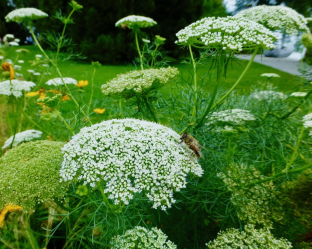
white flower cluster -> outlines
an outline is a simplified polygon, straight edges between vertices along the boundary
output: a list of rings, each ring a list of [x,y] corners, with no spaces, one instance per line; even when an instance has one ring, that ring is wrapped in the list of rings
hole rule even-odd
[[[30,91],[32,87],[34,87],[36,84],[32,82],[26,81],[22,81],[14,79],[12,80],[7,80],[3,82],[0,82],[0,95],[5,95],[9,96],[13,95],[17,98],[22,96],[23,93],[21,92],[26,91]]]
[[[77,82],[78,81],[72,78],[66,77],[62,78],[54,78],[49,80],[44,84],[57,86],[62,85],[64,85],[64,81],[65,83],[66,84],[76,84]]]
[[[237,215],[239,219],[251,224],[260,224],[267,228],[272,228],[272,219],[277,221],[283,219],[283,211],[282,206],[277,199],[277,194],[275,191],[275,186],[269,181],[264,182],[259,184],[246,187],[243,186],[246,185],[251,184],[257,181],[266,179],[263,175],[253,167],[248,168],[244,164],[239,165],[232,165],[236,170],[229,170],[226,174],[222,173],[217,174],[224,182],[230,192],[232,192],[231,199],[232,203],[237,207],[238,211]]]
[[[137,226],[132,229],[126,231],[124,235],[120,236],[120,235],[113,237],[111,243],[112,249],[129,249],[138,248],[159,249],[175,249],[178,247],[172,242],[166,239],[169,237],[159,229],[155,228],[148,230],[143,227]]]
[[[252,121],[256,120],[255,115],[251,114],[249,110],[237,109],[228,109],[230,110],[226,110],[218,112],[214,112],[208,117],[206,125],[208,126],[212,126],[214,131],[219,132],[228,132],[235,133],[236,131],[235,126],[244,126],[248,121]]]
[[[297,97],[304,97],[308,94],[305,92],[294,92],[290,94],[290,96]]]
[[[257,91],[259,92],[255,92],[250,95],[249,98],[254,98],[260,101],[266,101],[273,100],[275,101],[281,99],[281,100],[285,100],[287,97],[288,96],[280,92],[272,91]]]
[[[35,8],[21,8],[11,11],[5,18],[7,22],[8,22],[12,21],[20,23],[25,22],[27,22],[31,20],[34,20],[46,17],[49,15],[47,14],[42,11]]]
[[[308,114],[303,117],[303,124],[305,128],[312,128],[312,113]]]
[[[276,77],[280,77],[280,75],[273,73],[264,73],[260,75],[263,77],[269,77],[267,78]]]
[[[246,9],[239,12],[234,16],[241,18],[246,18],[261,24],[273,31],[276,30],[281,30],[288,34],[293,35],[297,35],[298,30],[303,31],[309,33],[309,29],[307,26],[307,21],[305,17],[294,10],[288,7],[284,6],[271,6],[261,5],[263,6],[258,6]]]
[[[10,46],[19,46],[19,44],[17,42],[13,41],[12,41],[8,43]]]
[[[15,147],[20,144],[20,143],[30,141],[39,138],[41,138],[42,132],[37,130],[28,130],[15,134],[15,138],[14,136],[12,136],[7,140],[6,140],[4,145],[2,148],[2,150],[9,148],[11,145],[12,144],[12,147]],[[14,142],[13,139],[13,137],[14,138]],[[13,145],[12,142],[12,140],[13,141]]]
[[[199,176],[203,174],[202,168],[192,156],[192,151],[183,143],[179,144],[180,137],[179,134],[167,127],[154,123],[142,120],[130,119],[113,119],[81,129],[79,133],[72,137],[71,141],[64,146],[62,150],[64,155],[64,159],[60,173],[63,181],[81,181],[85,184],[95,188],[97,184],[102,184],[104,188],[104,192],[108,194],[108,198],[114,201],[115,205],[121,203],[128,204],[135,193],[144,193],[153,203],[153,208],[161,207],[164,210],[169,207],[174,203],[173,192],[186,187],[186,178],[189,172]]]
[[[147,17],[134,15],[130,15],[130,16],[125,17],[116,22],[115,26],[117,27],[121,27],[125,26],[131,29],[138,28],[142,28],[154,26],[158,23],[152,19]]]
[[[268,249],[288,249],[292,248],[291,243],[287,240],[283,238],[279,239],[274,238],[269,229],[255,229],[254,225],[249,224],[244,226],[244,231],[240,231],[237,229],[232,228],[228,229],[224,232],[219,232],[218,236],[215,240],[210,242],[206,244],[209,249],[230,249],[228,248],[234,249],[251,248]]]
[[[133,90],[139,93],[146,89],[150,88],[155,81],[155,80],[159,80],[159,83],[163,85],[167,83],[171,79],[178,75],[179,73],[178,69],[173,67],[167,67],[169,68],[151,69],[139,70],[135,70],[125,74],[120,74],[115,78],[102,85],[101,88],[102,92],[106,95],[111,94],[117,94],[122,92],[125,90]]]
[[[244,18],[228,17],[206,17],[194,23],[179,31],[176,35],[178,38],[177,44],[182,45],[190,45],[194,44],[215,49],[221,50],[221,49],[232,52],[238,52],[244,49],[252,49],[256,47],[260,47],[264,49],[270,49],[274,48],[273,42],[277,39],[276,38],[273,33],[260,24]]]

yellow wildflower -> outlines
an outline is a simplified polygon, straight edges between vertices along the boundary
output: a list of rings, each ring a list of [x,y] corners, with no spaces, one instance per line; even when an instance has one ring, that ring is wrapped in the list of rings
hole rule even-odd
[[[99,114],[103,114],[105,112],[106,108],[100,109],[101,108],[97,108],[93,110],[95,112]]]
[[[88,118],[84,118],[84,122],[87,122],[88,120]]]
[[[82,88],[88,85],[88,81],[86,80],[82,80],[78,81],[79,82],[75,85],[78,87]]]
[[[70,100],[69,96],[67,95],[63,95],[61,99],[63,101]]]
[[[40,94],[39,91],[35,91],[37,92],[30,92],[26,93],[27,98],[28,97],[32,97],[36,96]]]
[[[15,72],[12,66],[10,64],[10,80],[14,79],[14,76]]]
[[[22,207],[17,205],[13,205],[7,204],[3,209],[0,214],[0,228],[4,227],[3,226],[5,217],[8,212],[18,211],[18,210],[22,209]]]

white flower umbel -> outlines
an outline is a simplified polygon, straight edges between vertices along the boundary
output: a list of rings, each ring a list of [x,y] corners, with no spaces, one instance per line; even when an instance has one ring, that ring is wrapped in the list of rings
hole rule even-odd
[[[6,34],[3,38],[3,42],[5,42],[9,39],[14,39],[14,35],[12,34]]]
[[[257,91],[259,92],[255,92],[250,95],[249,98],[254,98],[260,101],[276,100],[280,100],[279,99],[283,100],[287,98],[287,95],[284,94],[280,92],[272,91]]]
[[[134,15],[130,15],[130,16],[125,17],[116,22],[115,26],[118,27],[127,27],[131,29],[140,28],[144,28],[153,26],[157,24],[157,22],[152,19],[147,17]]]
[[[0,82],[0,95],[5,95],[9,96],[13,95],[18,98],[19,97],[21,97],[23,93],[23,91],[30,91],[32,87],[34,87],[36,84],[32,82],[26,81],[22,81],[14,79],[13,80],[9,80],[2,82]]]
[[[112,238],[111,244],[110,248],[115,249],[127,249],[138,248],[159,249],[175,249],[178,247],[172,242],[166,239],[169,237],[159,229],[155,228],[148,230],[143,227],[137,226],[132,229],[126,231],[124,235],[119,235]]]
[[[276,77],[281,77],[277,74],[273,73],[264,73],[260,75],[263,77],[269,77],[267,78]]]
[[[202,47],[213,48],[219,50],[224,50],[234,52],[238,52],[245,49],[252,49],[257,48],[270,49],[274,48],[273,42],[277,39],[276,38],[273,33],[262,25],[244,18],[226,17],[206,17],[194,23],[179,31],[176,35],[178,38],[177,44],[182,45],[193,45]]]
[[[62,78],[54,78],[49,80],[44,84],[49,85],[53,85],[55,86],[64,85],[64,81],[67,84],[76,84],[77,82],[78,81],[72,78],[66,77]]]
[[[117,94],[122,92],[125,90],[133,90],[136,92],[141,93],[145,89],[147,89],[152,86],[152,85],[155,80],[159,80],[159,83],[163,85],[167,83],[171,79],[178,75],[179,73],[178,69],[173,67],[166,68],[154,69],[136,70],[125,74],[120,74],[115,78],[109,81],[105,84],[101,86],[101,90],[105,95],[112,94]]]
[[[290,96],[297,97],[304,97],[308,94],[305,92],[294,92],[290,94]]]
[[[288,34],[292,35],[296,35],[298,32],[298,30],[303,31],[309,33],[309,29],[307,26],[307,21],[305,17],[294,10],[288,7],[284,6],[271,6],[261,5],[263,6],[258,6],[246,9],[241,11],[235,15],[235,17],[242,18],[246,18],[261,24],[273,31],[276,30],[280,30]]]
[[[312,113],[308,114],[303,117],[303,124],[305,128],[312,128]]]
[[[9,148],[10,146],[15,147],[21,143],[24,142],[30,141],[36,139],[41,138],[42,132],[37,130],[27,130],[16,134],[12,136],[7,140],[6,140],[4,145],[2,148],[2,150]],[[12,144],[12,140],[13,142],[13,144]],[[14,142],[13,140],[14,139]]]
[[[67,143],[62,149],[64,157],[60,173],[63,181],[78,181],[95,188],[100,183],[109,199],[113,200],[116,205],[123,203],[127,205],[133,197],[135,193],[141,193],[147,196],[149,200],[153,202],[153,208],[161,207],[164,210],[169,207],[175,202],[173,195],[174,192],[186,187],[186,177],[190,172],[198,176],[203,175],[203,170],[194,157],[191,150],[183,143],[179,144],[180,138],[179,134],[167,127],[154,123],[142,120],[130,119],[114,119],[84,128]]]
[[[19,46],[19,44],[17,42],[14,41],[7,43],[11,46]]]
[[[35,57],[37,58],[41,58],[44,57],[40,54],[36,54]]]
[[[244,231],[241,231],[238,229],[231,228],[224,231],[219,232],[218,236],[215,240],[210,242],[206,244],[209,249],[227,249],[231,248],[232,249],[251,248],[268,249],[266,248],[275,249],[288,249],[292,248],[291,243],[287,240],[283,238],[279,239],[274,238],[269,229],[255,229],[254,225],[249,224],[244,226]]]
[[[22,64],[23,62],[24,64],[24,60],[18,60],[18,63]]]
[[[48,17],[48,14],[47,14],[42,11],[35,8],[22,8],[11,11],[5,18],[7,22],[8,22],[12,21],[21,23],[23,22],[27,22],[31,20],[34,20],[46,17]]]
[[[22,66],[18,65],[14,65],[13,68],[18,71],[20,71],[22,68]]]

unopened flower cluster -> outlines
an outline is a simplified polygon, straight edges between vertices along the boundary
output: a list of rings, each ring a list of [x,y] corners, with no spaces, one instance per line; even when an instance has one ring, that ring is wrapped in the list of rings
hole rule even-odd
[[[5,18],[7,22],[11,22],[10,21],[18,22],[20,23],[38,19],[43,18],[48,16],[49,15],[35,8],[21,8],[11,11]]]
[[[151,18],[142,16],[132,15],[131,15],[126,17],[125,17],[116,22],[115,26],[117,27],[121,27],[124,25],[129,28],[131,29],[138,28],[144,28],[153,26],[157,24],[158,23]]]
[[[271,6],[261,5],[263,6],[258,6],[246,9],[239,12],[235,17],[240,17],[247,18],[263,25],[272,31],[277,30],[281,30],[286,33],[292,35],[297,35],[298,30],[308,32],[309,34],[309,29],[307,26],[307,21],[305,17],[294,10],[288,7],[284,6]]]
[[[7,204],[13,204],[22,206],[24,211],[29,211],[35,208],[36,204],[45,202],[45,201],[56,198],[62,198],[63,194],[66,190],[66,183],[60,183],[59,169],[60,170],[61,149],[64,143],[51,141],[40,141],[30,142],[22,144],[10,150],[0,158],[0,175],[5,177],[0,177],[0,211]]]
[[[249,98],[254,98],[260,101],[270,101],[285,100],[287,97],[288,96],[283,93],[275,91],[257,91],[259,92],[255,92],[250,95]]]
[[[22,81],[14,79],[12,81],[8,80],[1,82],[0,83],[0,95],[5,95],[10,96],[12,95],[16,97],[17,98],[21,97],[23,95],[23,91],[30,91],[32,87],[34,87],[36,84],[32,82],[26,81]]]
[[[218,173],[218,177],[222,179],[230,192],[232,193],[231,198],[232,203],[237,207],[238,211],[237,215],[239,219],[251,224],[260,224],[267,228],[272,228],[272,219],[277,221],[282,219],[283,211],[281,204],[277,201],[277,195],[274,190],[275,186],[269,181],[245,187],[244,186],[266,178],[262,174],[253,167],[247,168],[244,164],[239,165],[234,165],[231,167],[235,167],[235,172],[232,170],[227,171],[226,174],[222,173]]]
[[[230,228],[225,231],[219,232],[218,237],[213,241],[206,244],[209,249],[230,249],[228,248],[235,249],[250,248],[269,249],[267,248],[274,249],[288,249],[292,248],[291,243],[287,240],[283,238],[279,239],[274,238],[270,231],[271,230],[260,228],[262,229],[255,229],[254,225],[249,224],[244,226],[244,231],[239,231],[239,229]]]
[[[67,84],[76,84],[77,82],[78,81],[72,78],[66,77],[62,78],[54,78],[49,80],[44,84],[58,86],[60,85],[64,85],[64,83]]]
[[[169,68],[151,69],[139,70],[135,70],[125,74],[120,74],[115,78],[109,81],[101,87],[102,91],[105,95],[112,94],[117,94],[122,92],[125,90],[133,90],[136,92],[140,93],[145,90],[151,87],[156,80],[157,80],[160,85],[164,85],[171,79],[178,75],[179,73],[178,69],[173,67],[167,67]]]
[[[178,247],[172,242],[166,239],[169,237],[159,229],[155,228],[148,230],[143,227],[137,226],[132,229],[126,231],[124,235],[119,235],[113,238],[111,242],[112,249],[131,249],[135,248],[164,249],[175,249]]]
[[[228,17],[208,17],[200,20],[179,31],[176,35],[178,38],[177,44],[182,45],[197,45],[205,47],[214,48],[220,50],[225,50],[231,52],[238,52],[244,49],[252,49],[257,47],[265,49],[270,49],[274,48],[273,42],[277,39],[272,32],[260,24],[244,18]]]
[[[248,110],[238,109],[228,109],[230,110],[226,110],[218,112],[213,112],[209,117],[206,124],[208,127],[212,127],[214,131],[219,132],[237,132],[236,128],[242,131],[245,130],[247,131],[247,129],[243,127],[245,126],[247,122],[256,120],[255,116]]]
[[[37,130],[28,130],[21,132],[11,136],[8,140],[6,140],[4,145],[2,148],[2,150],[9,148],[11,145],[12,144],[12,147],[15,147],[21,143],[24,142],[30,141],[36,139],[41,138],[42,132]],[[14,142],[13,140],[14,138]],[[13,142],[13,144],[11,143]]]
[[[164,210],[169,207],[175,202],[173,195],[174,192],[186,187],[186,178],[189,172],[197,176],[201,176],[203,172],[202,168],[192,156],[192,151],[183,143],[179,144],[180,138],[179,134],[167,127],[154,123],[146,121],[133,119],[114,119],[84,128],[67,143],[62,150],[64,155],[64,159],[60,173],[63,181],[78,181],[95,188],[100,183],[103,187],[109,199],[113,200],[115,205],[122,203],[127,205],[133,197],[135,193],[141,193],[146,195],[153,204],[153,208],[160,208]]]

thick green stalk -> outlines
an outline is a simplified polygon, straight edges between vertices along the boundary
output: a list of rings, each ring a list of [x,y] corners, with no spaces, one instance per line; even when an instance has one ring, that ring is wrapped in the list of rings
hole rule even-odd
[[[204,113],[200,119],[195,126],[195,128],[197,128],[201,126],[203,122],[206,118],[206,115],[211,111],[221,104],[225,99],[235,88],[240,82],[243,77],[246,73],[250,67],[257,53],[258,49],[259,48],[256,48],[253,53],[252,57],[248,63],[246,67],[238,79],[227,93],[225,94],[213,105],[212,106],[209,104]],[[218,60],[217,71],[217,82],[219,81],[220,73],[220,63]],[[213,101],[216,95],[216,92],[214,92],[212,98]],[[215,87],[215,90],[217,90],[217,87]],[[211,104],[211,101],[210,102]]]
[[[241,80],[249,69],[252,64],[253,61],[257,53],[258,49],[257,47],[254,51],[252,56],[246,67],[238,79],[227,93],[223,96],[221,98],[217,103],[212,106],[211,110],[215,109],[215,108],[221,104],[224,100],[236,87],[240,82]]]
[[[62,33],[60,40],[58,44],[57,52],[55,58],[55,63],[57,63],[57,60],[59,52],[61,47],[65,32],[67,24],[70,19],[71,15],[74,13],[75,9],[73,9],[68,16],[65,21]]]
[[[196,106],[197,108],[197,81],[196,64],[196,60],[195,62],[194,57],[192,51],[191,45],[189,45],[189,49],[191,57],[193,70],[193,75],[194,91],[194,105],[192,113],[192,119],[193,121],[196,116],[197,110]]]
[[[56,112],[58,116],[64,124],[70,133],[74,136],[75,134],[70,127],[63,117],[61,115],[59,111],[55,109],[54,111]]]
[[[92,102],[93,96],[94,82],[94,80],[96,69],[95,67],[94,69],[91,81],[91,94],[89,104],[87,109],[87,113],[89,116],[90,112],[90,107]]]
[[[143,67],[143,55],[141,53],[139,46],[138,38],[137,33],[137,29],[134,29],[135,35],[135,40],[138,53],[140,58],[140,62],[141,70],[145,69]]]
[[[295,148],[290,160],[287,164],[284,170],[282,171],[284,172],[288,172],[288,171],[295,159],[298,153],[299,145],[300,147],[300,142],[304,133],[305,128],[303,125],[298,138],[297,141]]]
[[[37,46],[43,54],[51,63],[55,68],[58,74],[62,80],[65,87],[69,95],[75,104],[79,109],[84,116],[87,116],[85,112],[83,111],[78,103],[74,97],[71,93],[69,88],[68,87],[68,86],[64,80],[62,75],[56,63],[52,60],[49,57],[42,48],[40,44],[34,34],[32,29],[31,25],[28,25],[29,28],[33,38]],[[92,123],[89,118],[88,121],[92,126]]]
[[[150,112],[155,122],[158,123],[158,120],[152,106],[151,106],[146,97],[142,97],[146,106]]]

